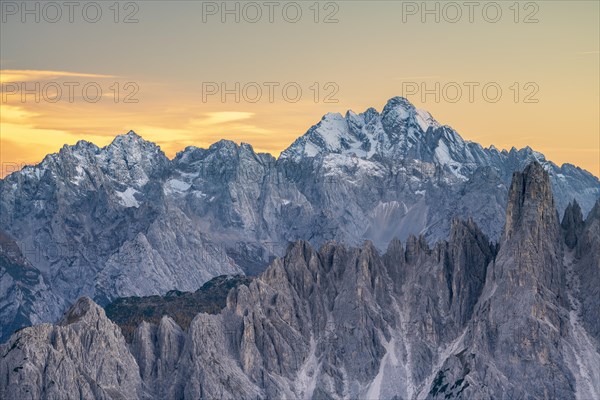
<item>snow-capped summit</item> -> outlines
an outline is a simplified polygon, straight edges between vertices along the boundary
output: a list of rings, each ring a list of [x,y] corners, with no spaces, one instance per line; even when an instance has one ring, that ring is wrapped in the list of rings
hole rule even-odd
[[[303,159],[316,157],[322,154],[332,154],[353,155],[366,159],[376,158],[396,161],[416,159],[432,163],[449,172],[460,179],[466,180],[480,166],[492,166],[503,178],[509,178],[512,171],[523,168],[527,163],[535,160],[545,165],[559,167],[548,162],[542,154],[533,150],[529,147],[519,150],[515,149],[500,152],[494,147],[484,148],[479,144],[465,140],[450,126],[439,124],[428,111],[418,109],[404,97],[394,97],[387,101],[380,114],[373,107],[358,115],[350,110],[343,116],[337,113],[326,114],[321,121],[312,127],[289,147],[281,153],[280,159],[289,159],[297,162]]]
[[[167,167],[169,161],[160,148],[160,147],[153,143],[144,139],[133,131],[130,131],[126,134],[117,136],[109,145],[101,149],[98,155],[98,161],[105,172],[118,181],[138,188],[146,184],[149,180],[151,176],[160,175]]]
[[[431,128],[435,129],[441,126],[427,111],[417,109],[406,99],[402,97],[394,97],[387,102],[380,115],[374,108],[369,108],[365,112],[357,114],[350,110],[343,116],[337,113],[327,113],[319,123],[310,128],[308,132],[297,140],[287,149],[281,153],[280,158],[288,158],[298,160],[304,157],[314,157],[322,153],[354,154],[367,159],[377,155],[387,157],[403,155],[415,144],[425,139],[425,133]]]
[[[298,160],[308,157],[313,157],[325,153],[350,154],[369,159],[376,155],[380,158],[397,159],[415,158],[445,166],[458,175],[462,169],[474,166],[484,159],[488,158],[480,145],[467,142],[458,133],[448,126],[441,126],[428,111],[418,109],[404,97],[394,97],[386,103],[381,113],[372,108],[359,115],[349,110],[343,118],[340,114],[327,114],[304,135],[296,140],[289,148],[282,152],[280,158]]]
[[[161,150],[155,143],[148,141],[133,131],[129,131],[128,133],[116,136],[113,141],[102,149],[107,152],[111,152],[122,151],[131,155],[138,155],[142,152],[147,152],[156,153]]]

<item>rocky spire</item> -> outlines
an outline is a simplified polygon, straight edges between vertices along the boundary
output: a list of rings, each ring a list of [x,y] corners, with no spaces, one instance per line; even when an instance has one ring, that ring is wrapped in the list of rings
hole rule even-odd
[[[586,219],[586,226],[588,226],[595,221],[599,221],[600,219],[600,199],[599,197],[596,201],[594,206],[588,215]]]
[[[542,288],[548,289],[564,302],[564,292],[565,278],[562,266],[562,239],[560,235],[560,226],[548,174],[539,163],[533,162],[527,166],[523,172],[514,172],[509,192],[506,217],[506,222],[498,256],[501,265],[500,276],[507,274],[512,279],[518,279],[520,286],[534,286],[535,290]]]
[[[559,224],[548,174],[539,163],[535,162],[526,167],[524,171],[514,173],[509,193],[505,228],[499,250],[493,262],[489,265],[485,283],[470,320],[475,325],[466,332],[466,349],[480,349],[474,353],[458,352],[455,359],[449,358],[434,382],[430,394],[434,398],[449,398],[447,391],[440,397],[438,390],[441,384],[464,381],[467,374],[472,385],[463,392],[463,398],[477,398],[477,387],[499,387],[504,394],[510,397],[571,398],[572,390],[569,372],[565,372],[565,362],[560,346],[556,345],[568,334],[565,322],[569,320],[566,281]],[[510,389],[505,377],[511,377]],[[552,387],[545,386],[548,381],[553,381]],[[444,380],[449,376],[453,378],[449,381]]]
[[[575,199],[573,202],[569,204],[565,210],[562,221],[561,225],[563,229],[565,240],[565,242],[570,249],[574,248],[578,242],[578,238],[584,226],[582,211],[579,205]]]
[[[552,192],[552,188],[548,174],[538,162],[534,161],[526,167],[524,172],[514,172],[510,189],[506,214],[506,222],[503,237],[503,241],[511,240],[518,233],[528,236],[535,242],[542,240],[542,236],[553,239],[558,235],[558,217]]]
[[[470,319],[475,305],[479,298],[485,282],[487,267],[494,255],[495,250],[487,238],[476,225],[470,217],[467,221],[456,219],[452,220],[451,234],[449,245],[449,254],[450,280],[449,284],[451,289],[452,303],[451,309],[453,316],[459,324],[463,324]]]

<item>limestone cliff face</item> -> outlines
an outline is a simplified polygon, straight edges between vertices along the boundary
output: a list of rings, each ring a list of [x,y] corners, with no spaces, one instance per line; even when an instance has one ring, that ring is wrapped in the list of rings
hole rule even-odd
[[[46,399],[50,389],[63,397],[116,398],[197,399],[202,398],[243,399],[356,399],[508,399],[512,398],[561,399],[598,399],[600,352],[597,318],[598,305],[600,201],[582,224],[571,205],[569,223],[559,223],[547,173],[538,163],[513,176],[502,241],[493,245],[472,220],[452,220],[450,238],[430,246],[423,236],[410,236],[405,243],[393,239],[383,255],[368,241],[356,248],[329,241],[318,250],[306,241],[296,241],[257,278],[230,290],[224,310],[217,314],[198,314],[184,331],[168,316],[153,324],[144,322],[136,328],[131,345],[127,347],[117,327],[105,318],[102,311],[88,300],[82,300],[54,327],[47,325],[24,329],[0,349],[0,395],[21,395],[27,390]]]
[[[42,323],[47,320],[51,320],[66,307],[65,302],[53,293],[41,272],[31,264],[12,237],[0,229],[0,322],[0,338],[9,338],[15,329]]]
[[[588,330],[596,340],[596,342],[600,347],[600,231],[600,199],[599,199],[585,221],[582,231],[577,238],[577,245],[575,251],[575,276],[576,280],[575,295],[581,304],[580,315]]]
[[[561,224],[565,238],[565,242],[570,249],[573,249],[576,245],[584,227],[584,221],[581,209],[576,200],[571,203],[569,203],[565,210]]]
[[[569,314],[566,284],[566,271],[563,265],[563,249],[558,220],[548,176],[539,164],[532,164],[522,173],[515,173],[509,194],[505,229],[496,259],[488,266],[486,283],[470,324],[460,345],[460,351],[448,359],[439,371],[440,384],[445,382],[452,386],[458,382],[470,384],[462,393],[468,398],[496,398],[500,392],[509,398],[531,397],[536,398],[574,398],[573,383],[575,379],[567,366],[563,341],[569,334]],[[446,392],[438,388],[437,397],[443,398]]]
[[[23,329],[12,336],[8,342],[0,346],[0,354],[2,358],[0,365],[0,399],[70,399],[74,398],[105,399],[124,399],[143,398],[142,385],[138,365],[128,349],[118,327],[105,317],[105,311],[88,298],[81,298],[64,316],[56,326],[46,324]]]

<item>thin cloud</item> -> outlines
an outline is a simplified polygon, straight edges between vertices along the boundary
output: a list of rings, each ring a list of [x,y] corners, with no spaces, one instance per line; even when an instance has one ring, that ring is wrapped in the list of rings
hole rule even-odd
[[[102,74],[84,73],[64,71],[34,70],[22,70],[0,69],[0,83],[47,80],[70,77],[83,78],[95,78],[99,79],[108,78],[115,78],[115,76]]]
[[[193,119],[191,122],[192,125],[199,126],[208,126],[217,125],[248,119],[254,116],[254,113],[250,112],[224,111],[222,112],[216,112],[206,113],[207,118],[201,119]]]
[[[0,117],[0,123],[25,123],[30,121],[30,119],[38,115],[37,113],[27,110],[23,107],[7,104],[2,105],[2,113]]]

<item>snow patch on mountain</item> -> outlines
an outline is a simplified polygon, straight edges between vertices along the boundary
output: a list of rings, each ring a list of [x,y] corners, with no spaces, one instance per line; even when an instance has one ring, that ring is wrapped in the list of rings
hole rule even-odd
[[[76,169],[77,174],[71,179],[71,183],[72,183],[75,185],[79,185],[82,181],[84,179],[85,173],[84,169],[79,164],[78,166],[77,164]]]
[[[420,109],[416,109],[416,119],[418,124],[422,131],[426,132],[430,128],[439,128],[441,125],[434,119],[430,113],[424,110]]]
[[[166,194],[177,193],[183,193],[187,192],[190,188],[192,184],[185,182],[178,179],[171,179],[166,182],[165,187],[165,192]]]
[[[336,177],[345,176],[351,178],[363,176],[384,176],[384,171],[381,165],[366,159],[359,158],[353,155],[335,154],[329,154],[324,157],[323,163],[324,171],[325,171],[324,176],[329,177]]]
[[[138,201],[135,197],[135,195],[140,192],[129,186],[125,191],[119,192],[121,191],[116,191],[116,195],[120,198],[119,199],[120,204],[127,208],[133,207],[138,208],[140,205]]]

